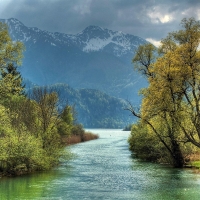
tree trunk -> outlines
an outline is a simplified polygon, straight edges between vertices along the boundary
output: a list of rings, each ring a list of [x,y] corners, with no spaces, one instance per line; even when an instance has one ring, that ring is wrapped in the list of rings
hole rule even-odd
[[[175,168],[182,168],[184,165],[184,158],[181,151],[179,144],[174,140],[172,140],[172,162],[174,163],[172,163]]]

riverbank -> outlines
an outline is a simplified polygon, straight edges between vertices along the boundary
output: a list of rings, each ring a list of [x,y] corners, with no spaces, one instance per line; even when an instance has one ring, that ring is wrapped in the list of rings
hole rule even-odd
[[[200,174],[194,170],[189,170],[172,168],[167,166],[154,163],[140,161],[139,159],[130,156],[130,152],[128,148],[127,140],[129,133],[119,130],[112,130],[90,129],[92,133],[99,134],[99,139],[84,144],[72,145],[69,148],[72,154],[77,156],[67,162],[64,162],[59,166],[52,170],[36,173],[26,176],[14,178],[4,178],[0,179],[0,199],[18,199],[22,200],[29,199],[76,199],[118,199],[123,200],[136,198],[135,199],[161,200],[178,199],[182,200],[189,199],[199,199],[200,193],[199,187],[200,179]]]
[[[191,168],[195,169],[200,170],[200,152],[195,152],[197,153],[194,153],[188,156],[188,160],[186,160],[186,164],[185,167],[187,168]]]
[[[22,200],[29,199],[71,199],[75,200],[80,199],[117,199],[121,200],[136,199],[161,200],[178,199],[182,200],[189,199],[199,199],[200,193],[199,187],[200,173],[193,173],[193,170],[177,169],[161,165],[155,163],[143,162],[136,158],[131,157],[128,147],[127,140],[129,133],[119,130],[111,130],[89,129],[93,133],[99,134],[99,139],[76,145],[71,145],[69,149],[75,157],[52,170],[16,178],[1,178],[0,199],[18,199]]]
[[[98,134],[94,134],[90,132],[86,131],[85,131],[82,129],[80,129],[79,132],[77,132],[70,135],[72,136],[64,136],[66,135],[61,136],[61,140],[64,146],[67,146],[75,144],[92,140],[100,138]],[[18,165],[14,168],[3,172],[0,171],[0,178],[3,177],[14,177],[23,175],[28,174],[35,173],[37,171],[45,171],[43,170],[31,170],[27,168],[26,164],[20,164],[22,165]],[[83,131],[80,131],[81,130]]]
[[[99,135],[98,134],[94,134],[90,132],[85,132],[82,134],[73,134],[70,136],[62,136],[62,140],[63,144],[68,145],[66,146],[75,144],[88,141],[96,139],[100,138],[99,137]]]

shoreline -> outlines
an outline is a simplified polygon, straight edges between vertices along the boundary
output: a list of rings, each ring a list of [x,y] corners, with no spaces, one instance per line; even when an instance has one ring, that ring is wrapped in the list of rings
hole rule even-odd
[[[76,134],[69,136],[61,136],[62,143],[64,146],[68,146],[80,143],[86,142],[92,140],[98,139],[99,137],[99,135],[98,134],[94,134],[90,132],[87,131],[83,133],[85,134],[79,135],[74,135]],[[19,169],[18,173],[13,173],[11,169],[9,172],[0,172],[0,178],[7,177],[12,178],[29,174],[40,172],[46,170],[42,170],[30,171],[23,166],[23,164],[22,164]]]

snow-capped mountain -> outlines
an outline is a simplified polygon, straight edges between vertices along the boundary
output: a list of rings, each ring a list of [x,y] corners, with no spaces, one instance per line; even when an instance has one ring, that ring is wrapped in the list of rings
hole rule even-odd
[[[23,76],[33,82],[39,84],[51,84],[59,82],[68,84],[76,88],[91,88],[103,90],[103,91],[115,96],[127,98],[135,96],[138,89],[140,87],[144,84],[141,77],[133,71],[133,67],[131,63],[134,54],[134,50],[140,45],[146,43],[147,41],[139,37],[121,32],[110,30],[96,26],[90,26],[86,28],[81,32],[75,35],[55,32],[55,33],[41,30],[35,27],[28,27],[18,20],[13,18],[9,19],[4,19],[0,20],[8,25],[10,34],[13,40],[19,40],[23,42],[26,48],[24,55],[23,65],[21,71]]]
[[[27,27],[17,19],[12,18],[7,20],[1,20],[2,22],[7,23],[10,31],[10,34],[14,40],[19,40],[25,43],[30,42],[35,43],[42,39],[53,46],[62,45],[62,44],[69,45],[75,45],[81,50],[85,52],[89,52],[102,51],[106,49],[110,46],[110,50],[115,55],[119,57],[128,53],[133,52],[137,46],[146,42],[145,40],[139,37],[128,34],[124,34],[123,32],[119,31],[114,31],[103,28],[96,26],[90,26],[84,29],[82,32],[75,35],[60,33],[57,32],[53,33],[47,31],[43,31],[37,28]]]
[[[78,41],[80,41],[81,46],[83,51],[88,52],[101,51],[110,49],[110,53],[112,52],[114,55],[119,57],[126,54],[131,52],[132,53],[135,48],[137,48],[141,43],[145,43],[145,40],[141,38],[131,35],[122,33],[122,32],[117,31],[113,31],[96,26],[89,26],[84,30],[76,36]]]

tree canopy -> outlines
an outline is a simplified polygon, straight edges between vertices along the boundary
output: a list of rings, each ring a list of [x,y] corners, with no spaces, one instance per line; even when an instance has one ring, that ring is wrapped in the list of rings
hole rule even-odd
[[[0,159],[0,173],[12,175],[27,173],[32,171],[48,169],[58,164],[61,156],[65,156],[69,154],[64,149],[61,136],[64,135],[70,136],[73,119],[72,112],[69,105],[63,108],[63,110],[59,110],[58,105],[58,97],[57,93],[50,90],[46,87],[42,88],[35,88],[33,91],[32,99],[25,94],[25,87],[20,73],[17,68],[21,64],[24,47],[22,43],[17,41],[13,41],[9,35],[7,26],[0,22],[0,71],[1,75],[0,80],[0,148],[1,152]]]
[[[199,49],[200,39],[200,23],[193,18],[183,19],[181,23],[182,29],[175,32],[169,33],[167,37],[161,41],[161,46],[157,49],[151,44],[147,44],[139,47],[132,62],[135,64],[135,68],[145,76],[149,83],[149,86],[141,91],[143,97],[142,104],[139,114],[131,106],[129,109],[134,115],[141,119],[140,123],[147,126],[156,136],[170,155],[172,162],[175,167],[182,167],[184,164],[184,157],[182,147],[183,143],[189,142],[198,147],[200,147],[200,70],[200,53]]]
[[[7,25],[1,22],[0,23],[0,69],[6,68],[9,64],[11,64],[20,65],[22,60],[24,47],[23,43],[22,43],[18,41],[12,41],[12,40],[9,34]]]

